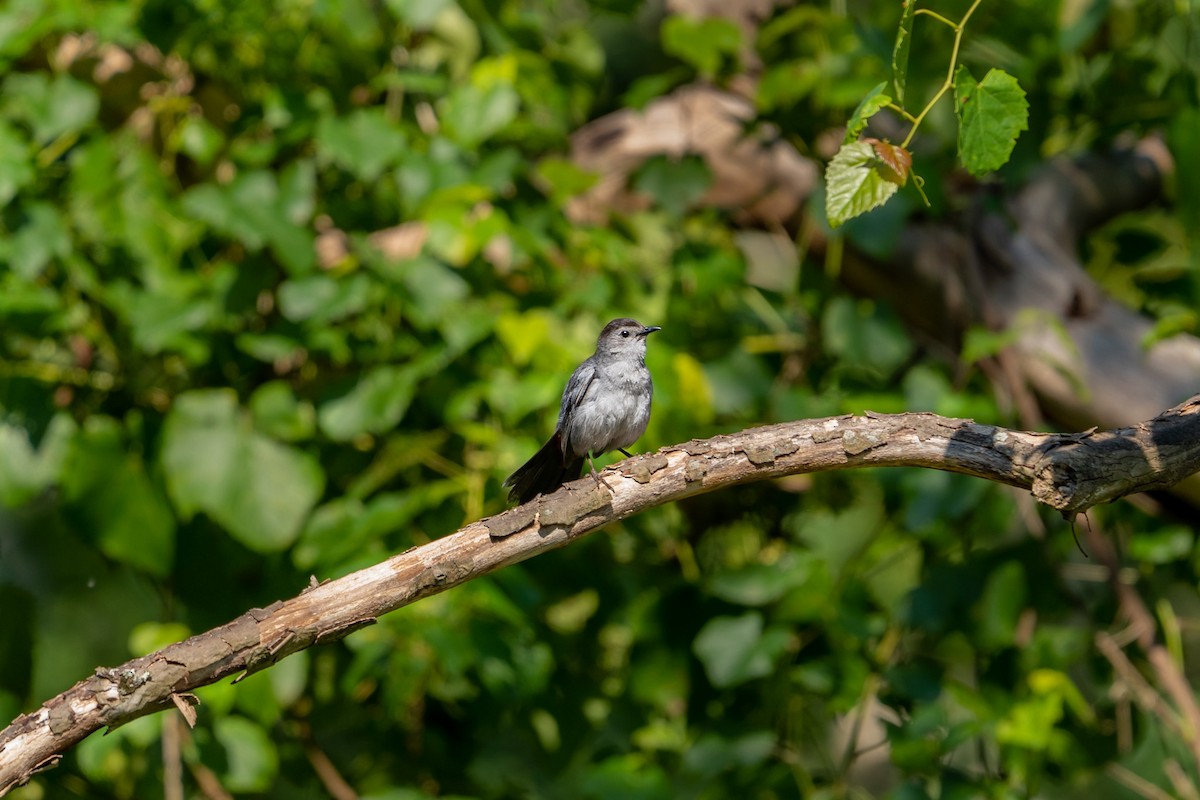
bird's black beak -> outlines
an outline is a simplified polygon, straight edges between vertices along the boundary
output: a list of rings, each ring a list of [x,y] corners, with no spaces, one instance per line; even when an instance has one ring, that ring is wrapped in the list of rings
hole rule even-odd
[[[661,330],[661,327],[657,326],[648,326],[643,328],[639,335],[643,337],[647,336],[651,333]]]

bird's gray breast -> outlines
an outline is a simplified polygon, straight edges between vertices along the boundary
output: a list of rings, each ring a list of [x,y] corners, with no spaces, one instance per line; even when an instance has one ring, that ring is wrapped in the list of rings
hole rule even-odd
[[[584,395],[572,411],[568,425],[568,445],[576,455],[597,454],[627,447],[636,441],[645,432],[650,416],[652,389],[650,374],[643,364],[630,369],[599,369]]]

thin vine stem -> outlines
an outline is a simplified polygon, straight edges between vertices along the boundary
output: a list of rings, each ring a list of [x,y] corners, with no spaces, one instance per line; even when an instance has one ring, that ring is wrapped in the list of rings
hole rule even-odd
[[[908,134],[900,146],[907,149],[917,130],[922,121],[942,97],[954,84],[954,74],[957,64],[962,38],[967,22],[983,0],[975,0],[956,25],[937,13],[924,9],[915,10],[914,15],[923,14],[950,26],[954,31],[954,39],[950,61],[945,81],[934,96],[912,122],[912,126]]]

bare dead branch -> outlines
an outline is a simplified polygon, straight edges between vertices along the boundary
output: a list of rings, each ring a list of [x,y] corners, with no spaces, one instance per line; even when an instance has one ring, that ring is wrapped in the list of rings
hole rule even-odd
[[[252,610],[225,625],[114,668],[103,668],[0,731],[0,796],[58,762],[62,753],[95,731],[175,706],[179,695],[229,676],[245,677],[305,648],[342,638],[391,611],[522,560],[565,545],[608,524],[653,507],[733,485],[802,473],[873,466],[925,467],[972,475],[1031,491],[1035,498],[1069,516],[1133,492],[1168,485],[1200,469],[1200,395],[1148,422],[1117,430],[1063,435],[1023,432],[925,413],[853,416],[791,422],[671,446],[621,462],[605,472],[612,493],[587,477],[522,506],[472,524],[452,534],[336,580],[314,585],[287,601]]]

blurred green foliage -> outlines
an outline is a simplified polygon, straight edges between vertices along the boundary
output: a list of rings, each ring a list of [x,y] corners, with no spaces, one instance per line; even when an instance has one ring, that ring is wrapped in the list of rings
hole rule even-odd
[[[805,152],[887,77],[899,11],[890,4],[780,7],[751,40],[734,23],[677,19],[630,0],[558,3],[535,0],[272,0],[8,0],[0,12],[0,718],[9,719],[91,673],[297,592],[504,508],[500,483],[551,431],[563,382],[607,319],[626,314],[665,328],[650,346],[657,409],[641,449],[778,420],[849,412],[922,409],[1010,424],[982,377],[932,359],[886,308],[848,296],[811,260],[746,264],[745,233],[714,210],[692,210],[711,178],[695,159],[649,161],[633,179],[652,207],[596,227],[570,222],[563,206],[596,180],[567,160],[569,133],[607,110],[644,103],[697,76],[723,84],[759,57],[758,112]],[[189,797],[200,765],[236,795],[279,798],[326,796],[310,757],[322,752],[363,798],[476,797],[1132,797],[1110,777],[1119,766],[1165,788],[1164,759],[1190,763],[1180,735],[1121,696],[1092,636],[1113,624],[1114,600],[1063,526],[1005,488],[960,476],[918,470],[825,475],[743,487],[650,512],[566,549],[411,606],[336,644],[301,653],[240,684],[204,688],[199,725],[181,744]],[[977,75],[1000,65],[1029,91],[1030,125],[1003,177],[1015,181],[1048,155],[1105,147],[1121,132],[1166,128],[1181,163],[1197,163],[1197,21],[1162,4],[985,4],[962,56]],[[1086,243],[1091,265],[1109,289],[1174,331],[1196,329],[1196,183],[1180,180],[1177,209],[1118,220]],[[1141,589],[1175,637],[1177,658],[1192,669],[1200,555],[1190,529],[1119,505],[1092,511],[1092,522],[1124,541]],[[160,795],[162,714],[88,740],[16,797],[133,797]],[[938,213],[958,130],[948,106],[922,129],[921,170]],[[916,104],[938,84],[948,42],[934,30],[908,56],[907,96]],[[846,226],[851,244],[882,253],[900,223],[893,210]]]

